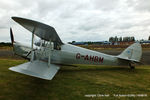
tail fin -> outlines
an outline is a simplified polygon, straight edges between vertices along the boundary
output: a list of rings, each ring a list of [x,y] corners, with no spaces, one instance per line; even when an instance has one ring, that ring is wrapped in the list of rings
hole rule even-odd
[[[140,62],[140,61],[142,54],[142,48],[140,43],[135,43],[133,44],[126,49],[119,55],[118,54],[117,58],[133,61],[138,62]]]

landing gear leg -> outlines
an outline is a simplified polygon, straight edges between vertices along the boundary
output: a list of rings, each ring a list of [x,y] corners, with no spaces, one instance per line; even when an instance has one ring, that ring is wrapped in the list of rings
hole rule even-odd
[[[135,69],[135,65],[134,67],[130,62],[129,66],[131,69]]]

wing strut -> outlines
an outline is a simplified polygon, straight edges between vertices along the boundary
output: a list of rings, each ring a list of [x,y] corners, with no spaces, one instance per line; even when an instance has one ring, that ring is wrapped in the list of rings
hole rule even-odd
[[[32,37],[31,48],[32,52],[31,50],[31,57],[30,61],[32,62],[34,59],[34,52],[33,48],[34,38],[35,26],[32,33]]]
[[[50,38],[49,45],[49,56],[48,61],[48,65],[50,68],[51,60],[51,54],[52,46],[51,42],[52,43]]]

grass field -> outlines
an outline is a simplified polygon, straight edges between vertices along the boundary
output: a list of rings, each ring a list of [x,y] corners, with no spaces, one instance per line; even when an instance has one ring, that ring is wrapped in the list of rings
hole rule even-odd
[[[26,62],[25,60],[0,59],[0,100],[81,100],[110,99],[114,100],[119,99],[127,100],[126,99],[134,100],[139,100],[143,99],[148,100],[150,97],[150,66],[139,66],[134,70],[130,70],[129,68],[121,67],[113,66],[115,67],[109,66],[90,66],[68,67],[65,66],[59,71],[52,81],[48,81],[28,76],[13,72],[7,69],[12,66],[13,66]],[[124,97],[119,96],[119,97],[113,95],[119,95],[117,94],[123,95],[127,95]],[[88,96],[92,96],[97,95],[96,97],[86,97]],[[141,94],[144,94],[144,97],[140,97]],[[130,97],[126,96],[128,95],[132,95],[130,94],[134,94]],[[103,97],[103,95],[107,95],[109,97]],[[99,98],[98,96],[100,93]],[[131,97],[134,96],[136,97]]]

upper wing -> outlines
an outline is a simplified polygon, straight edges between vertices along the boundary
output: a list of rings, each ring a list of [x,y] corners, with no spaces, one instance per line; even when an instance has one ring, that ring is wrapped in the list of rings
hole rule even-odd
[[[49,41],[51,40],[52,42],[56,42],[61,45],[62,44],[63,44],[57,33],[54,28],[45,24],[35,21],[23,18],[17,17],[12,17],[12,19],[21,25],[25,28],[33,33],[34,31],[34,34],[38,36],[39,37],[44,40]]]

